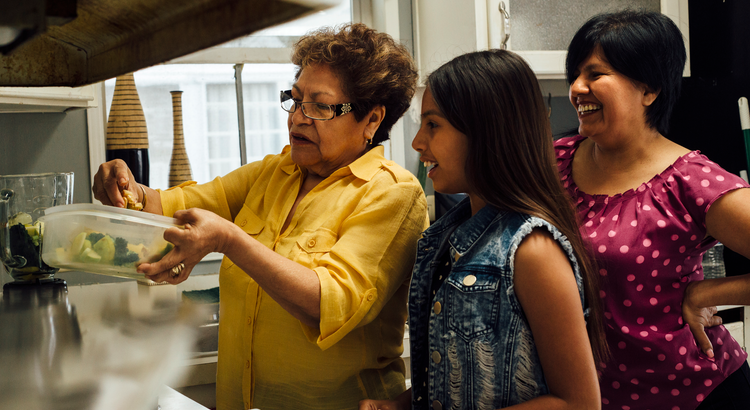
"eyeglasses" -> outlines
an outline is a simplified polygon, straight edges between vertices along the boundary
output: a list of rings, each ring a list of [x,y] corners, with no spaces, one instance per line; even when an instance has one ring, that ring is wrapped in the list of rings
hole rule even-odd
[[[282,109],[290,113],[294,113],[298,106],[302,108],[302,112],[305,117],[317,120],[330,120],[338,116],[344,115],[352,111],[353,107],[352,103],[334,104],[328,104],[313,102],[299,102],[294,100],[290,90],[280,91],[280,100]]]

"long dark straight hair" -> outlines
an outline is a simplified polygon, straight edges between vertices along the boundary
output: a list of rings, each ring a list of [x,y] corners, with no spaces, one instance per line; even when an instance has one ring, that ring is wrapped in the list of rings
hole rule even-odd
[[[599,296],[598,278],[593,261],[581,237],[574,205],[560,182],[547,113],[537,79],[527,63],[517,55],[507,50],[490,50],[465,54],[453,59],[428,76],[427,84],[438,107],[456,129],[467,136],[469,146],[466,167],[466,174],[472,191],[489,204],[500,209],[533,215],[547,221],[559,229],[571,243],[582,273],[585,296],[589,309],[587,328],[596,364],[607,360],[608,351],[603,329],[602,307]]]

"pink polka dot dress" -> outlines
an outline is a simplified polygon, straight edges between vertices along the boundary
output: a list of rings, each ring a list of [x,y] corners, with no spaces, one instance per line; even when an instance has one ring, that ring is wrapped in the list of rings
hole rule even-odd
[[[599,268],[607,338],[613,359],[602,365],[601,386],[603,409],[692,410],[722,381],[741,366],[748,356],[723,326],[707,329],[707,333],[714,346],[715,358],[709,359],[696,344],[687,324],[683,323],[681,305],[685,288],[689,282],[703,279],[702,254],[716,242],[712,239],[706,240],[705,216],[712,203],[726,192],[748,186],[742,179],[724,170],[696,151],[686,154],[660,174],[633,190],[612,196],[587,194],[579,190],[571,178],[572,158],[583,137],[578,136],[556,140],[555,147],[562,182],[577,203],[577,209],[582,222],[581,233],[592,246]]]

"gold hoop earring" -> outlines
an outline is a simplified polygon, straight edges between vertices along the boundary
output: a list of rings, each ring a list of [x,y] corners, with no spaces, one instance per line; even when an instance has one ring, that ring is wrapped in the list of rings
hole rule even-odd
[[[373,138],[369,138],[371,139],[367,139],[367,144],[369,145],[373,145]]]

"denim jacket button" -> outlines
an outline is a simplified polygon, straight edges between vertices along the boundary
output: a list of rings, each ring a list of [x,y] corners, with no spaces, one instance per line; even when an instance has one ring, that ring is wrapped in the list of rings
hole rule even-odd
[[[435,314],[440,314],[440,313],[442,309],[440,302],[435,302],[433,308]]]
[[[441,356],[439,352],[437,351],[433,351],[432,354],[432,359],[434,363],[439,364],[441,361]]]
[[[467,275],[463,280],[463,284],[466,286],[472,286],[476,281],[476,276],[472,275]]]
[[[442,405],[438,400],[434,400],[432,404],[432,406],[433,410],[442,410]]]

